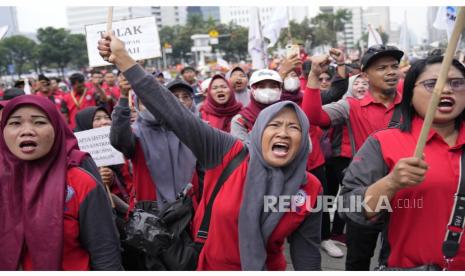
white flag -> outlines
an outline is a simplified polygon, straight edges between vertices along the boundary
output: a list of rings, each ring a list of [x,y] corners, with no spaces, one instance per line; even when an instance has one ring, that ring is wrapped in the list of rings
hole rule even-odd
[[[269,38],[270,42],[266,48],[270,48],[274,46],[278,40],[280,35],[281,29],[288,27],[289,23],[287,12],[287,8],[279,7],[275,7],[271,16],[269,20],[268,20],[263,28],[263,37]]]
[[[382,38],[381,37],[379,33],[369,24],[368,25],[368,44],[367,46],[368,48],[375,45],[383,44]]]
[[[257,7],[251,7],[250,12],[250,23],[248,37],[248,51],[252,59],[252,69],[265,69],[265,55],[263,47],[263,40],[260,31],[259,16]]]
[[[404,58],[406,58],[410,48],[410,38],[408,28],[407,19],[407,15],[405,10],[404,17],[404,21],[401,27],[400,34],[399,48],[405,52],[403,53],[407,53],[404,56]]]
[[[229,65],[227,61],[222,58],[218,56],[217,57],[217,65],[219,65],[221,67],[229,69]]]
[[[439,7],[433,27],[437,29],[444,30],[446,30],[447,34],[449,40],[452,33],[456,18],[457,14],[457,9],[456,7],[448,6],[446,7],[442,6],[444,7]]]
[[[31,93],[31,87],[30,87],[28,78],[24,78],[23,80],[24,80],[25,85],[23,89],[26,95],[30,95]]]
[[[7,34],[9,27],[7,26],[9,25],[0,27],[0,40]]]

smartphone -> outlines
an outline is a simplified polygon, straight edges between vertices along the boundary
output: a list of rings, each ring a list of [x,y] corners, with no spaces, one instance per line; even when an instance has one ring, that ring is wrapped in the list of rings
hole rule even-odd
[[[291,56],[296,55],[298,56],[300,52],[300,48],[299,45],[293,44],[289,44],[285,46],[286,52],[286,58],[290,58]]]

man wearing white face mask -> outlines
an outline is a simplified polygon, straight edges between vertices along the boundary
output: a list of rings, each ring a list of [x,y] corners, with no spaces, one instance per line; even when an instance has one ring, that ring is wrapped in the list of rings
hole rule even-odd
[[[251,88],[251,92],[250,103],[238,114],[232,118],[231,125],[231,129],[230,133],[234,136],[244,141],[248,136],[248,132],[251,130],[260,111],[272,104],[281,100],[282,86],[283,81],[281,77],[275,70],[263,69],[253,73],[250,79],[249,84]]]

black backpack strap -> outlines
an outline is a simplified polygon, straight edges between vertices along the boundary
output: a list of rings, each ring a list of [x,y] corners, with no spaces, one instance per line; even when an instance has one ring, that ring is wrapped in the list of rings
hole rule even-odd
[[[217,195],[224,183],[234,170],[241,164],[248,154],[248,148],[244,145],[242,149],[228,164],[222,172],[216,184],[206,207],[202,222],[198,231],[197,237],[205,239],[208,237],[209,226],[211,218],[212,207],[215,199]]]
[[[402,113],[401,115],[401,105],[399,104],[394,107],[394,109],[393,116],[392,116],[388,126],[390,128],[395,127],[399,127]]]
[[[456,255],[458,251],[460,242],[463,235],[465,222],[465,148],[462,148],[462,152],[460,160],[460,174],[457,192],[454,196],[454,203],[450,218],[446,231],[445,239],[442,246],[442,251],[447,263],[450,263]]]

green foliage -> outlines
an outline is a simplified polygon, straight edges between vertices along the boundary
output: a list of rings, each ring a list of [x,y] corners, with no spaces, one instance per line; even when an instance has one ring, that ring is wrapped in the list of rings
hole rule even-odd
[[[0,75],[6,74],[7,70],[7,65],[9,64],[8,55],[8,51],[4,45],[0,41]]]
[[[39,74],[44,67],[51,68],[56,68],[60,70],[63,75],[64,69],[68,67],[74,67],[80,69],[88,65],[86,42],[85,36],[81,34],[70,34],[69,31],[62,28],[58,29],[51,27],[37,29],[37,37],[39,44],[28,38],[20,35],[6,38],[0,42],[0,74],[6,73],[7,64],[14,64],[16,72],[19,76],[28,70],[33,69]]]
[[[52,27],[48,27],[44,29],[40,28],[37,33],[37,37],[40,42],[38,53],[39,62],[41,66],[54,67],[59,68],[63,75],[64,68],[65,68],[71,64],[78,68],[86,67],[87,63],[87,53],[85,36],[80,34],[70,34],[69,31],[62,28],[56,29]]]
[[[16,73],[18,74],[19,78],[24,71],[25,65],[33,59],[33,54],[35,46],[36,48],[36,43],[32,40],[24,36],[17,35],[15,36],[7,37],[1,41],[1,44],[7,52],[6,55],[6,60],[13,63],[15,65]]]
[[[314,34],[314,29],[310,25],[310,20],[306,17],[301,23],[297,23],[292,20],[289,23],[289,27],[292,38],[293,43],[305,43],[305,41],[311,41]],[[289,40],[288,29],[286,28],[281,30],[281,33],[277,44],[272,48],[275,49],[280,45],[282,47],[287,44]]]
[[[312,46],[327,45],[337,45],[337,38],[336,33],[344,30],[344,24],[350,21],[352,17],[351,12],[345,9],[341,9],[336,11],[336,13],[322,13],[318,15],[311,20],[311,23],[315,25],[315,27]]]
[[[226,53],[224,57],[228,60],[233,59],[237,60],[241,59],[245,59],[248,53],[247,49],[248,39],[248,29],[232,23],[227,25],[217,23],[211,18],[205,22],[202,17],[194,14],[189,17],[185,26],[162,27],[159,32],[160,41],[162,46],[166,43],[171,44],[173,52],[170,55],[174,62],[179,63],[181,59],[186,57],[186,54],[191,52],[191,47],[193,46],[193,42],[191,36],[195,34],[207,34],[213,29],[217,30],[220,35],[218,45],[214,45],[214,50],[217,49]]]

